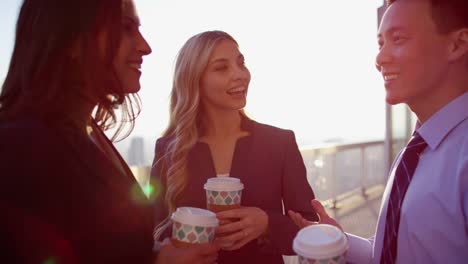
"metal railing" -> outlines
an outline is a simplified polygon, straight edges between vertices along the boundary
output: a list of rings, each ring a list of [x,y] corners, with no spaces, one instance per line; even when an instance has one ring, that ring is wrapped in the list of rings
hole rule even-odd
[[[314,191],[316,198],[322,201],[330,208],[336,208],[339,201],[353,195],[359,194],[366,197],[369,189],[378,185],[384,185],[387,178],[385,166],[384,141],[382,140],[342,144],[330,144],[315,146],[305,146],[300,148],[301,153],[307,170],[307,179],[309,183]],[[130,168],[140,185],[143,186],[148,182],[151,166],[135,166]]]
[[[316,198],[324,202],[329,207],[336,208],[339,201],[352,195],[359,194],[366,197],[369,189],[378,185],[384,185],[387,178],[385,166],[384,140],[373,141],[343,144],[331,144],[316,146],[309,146],[301,147],[301,151],[307,171],[307,178],[309,183],[314,191]]]

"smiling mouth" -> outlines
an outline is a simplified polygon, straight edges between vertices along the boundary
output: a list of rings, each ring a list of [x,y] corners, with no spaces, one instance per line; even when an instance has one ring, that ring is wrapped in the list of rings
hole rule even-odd
[[[236,95],[245,94],[247,90],[247,88],[243,86],[238,86],[240,87],[233,88],[228,90],[227,93],[230,95]]]
[[[130,63],[128,64],[130,67],[131,68],[139,71],[141,68],[141,64],[139,63]]]
[[[383,77],[385,81],[389,81],[397,79],[399,76],[399,74],[385,74]]]

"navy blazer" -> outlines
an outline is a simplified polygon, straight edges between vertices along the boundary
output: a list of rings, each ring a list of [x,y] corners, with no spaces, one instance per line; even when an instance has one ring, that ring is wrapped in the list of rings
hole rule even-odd
[[[3,214],[0,218],[0,258],[2,263],[44,263],[48,260],[58,263],[154,263],[152,231],[154,227],[153,208],[141,190],[128,167],[122,160],[126,173],[119,170],[111,162],[89,139],[86,134],[79,134],[71,126],[58,123],[47,123],[32,118],[20,121],[0,123],[0,175],[2,186],[0,197],[0,209]]]
[[[292,242],[299,229],[289,218],[285,212],[290,209],[300,213],[309,220],[317,221],[318,217],[310,205],[310,200],[314,198],[314,194],[306,178],[306,169],[292,131],[278,128],[256,122],[243,116],[242,129],[250,132],[248,136],[240,138],[236,142],[234,154],[231,166],[230,176],[238,178],[243,182],[244,186],[241,205],[245,206],[262,208],[269,216],[268,243],[262,244],[255,240],[248,243],[238,250],[234,251],[220,251],[218,263],[283,263],[282,255],[294,255],[292,248]],[[206,198],[203,186],[207,179],[211,177],[217,177],[209,146],[205,143],[198,141],[189,154],[188,162],[189,182],[176,206],[191,206],[201,208],[206,208]],[[151,175],[153,179],[162,183],[162,192],[156,202],[156,218],[157,224],[166,217],[168,212],[164,201],[165,177],[157,160],[165,157],[168,138],[159,138],[156,143],[156,152]],[[169,235],[170,231],[164,234]]]

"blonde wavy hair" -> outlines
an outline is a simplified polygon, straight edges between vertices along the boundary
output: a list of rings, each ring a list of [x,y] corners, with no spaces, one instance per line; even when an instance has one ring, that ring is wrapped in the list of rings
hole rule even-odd
[[[201,129],[201,122],[200,117],[202,111],[200,101],[200,81],[205,69],[208,64],[211,53],[218,43],[223,40],[230,40],[237,43],[232,36],[225,32],[216,30],[217,31],[208,31],[200,33],[188,39],[179,52],[177,57],[171,94],[169,125],[163,134],[169,140],[165,150],[165,156],[159,157],[155,165],[162,167],[162,173],[166,176],[167,182],[165,192],[165,199],[168,210],[168,214],[165,220],[160,223],[155,229],[154,237],[158,240],[163,231],[170,225],[170,215],[176,210],[176,201],[186,186],[188,174],[187,167],[187,159],[189,152],[198,140]]]

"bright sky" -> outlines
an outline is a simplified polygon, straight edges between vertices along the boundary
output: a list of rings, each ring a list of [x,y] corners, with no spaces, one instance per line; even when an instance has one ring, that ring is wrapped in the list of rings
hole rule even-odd
[[[238,41],[252,75],[246,111],[257,121],[294,130],[299,144],[309,144],[332,138],[359,139],[384,138],[385,110],[383,83],[374,65],[374,59],[377,52],[376,36],[377,22],[377,8],[383,1],[352,1],[344,0],[328,1],[294,0],[135,0],[142,24],[141,30],[153,49],[153,53],[144,59],[141,92],[143,111],[137,120],[136,127],[131,136],[141,136],[155,140],[167,124],[169,95],[175,58],[178,50],[190,36],[206,30],[220,29],[228,32]],[[17,11],[21,0],[0,0],[0,31],[3,36],[0,45],[0,84],[4,80],[12,48]]]

